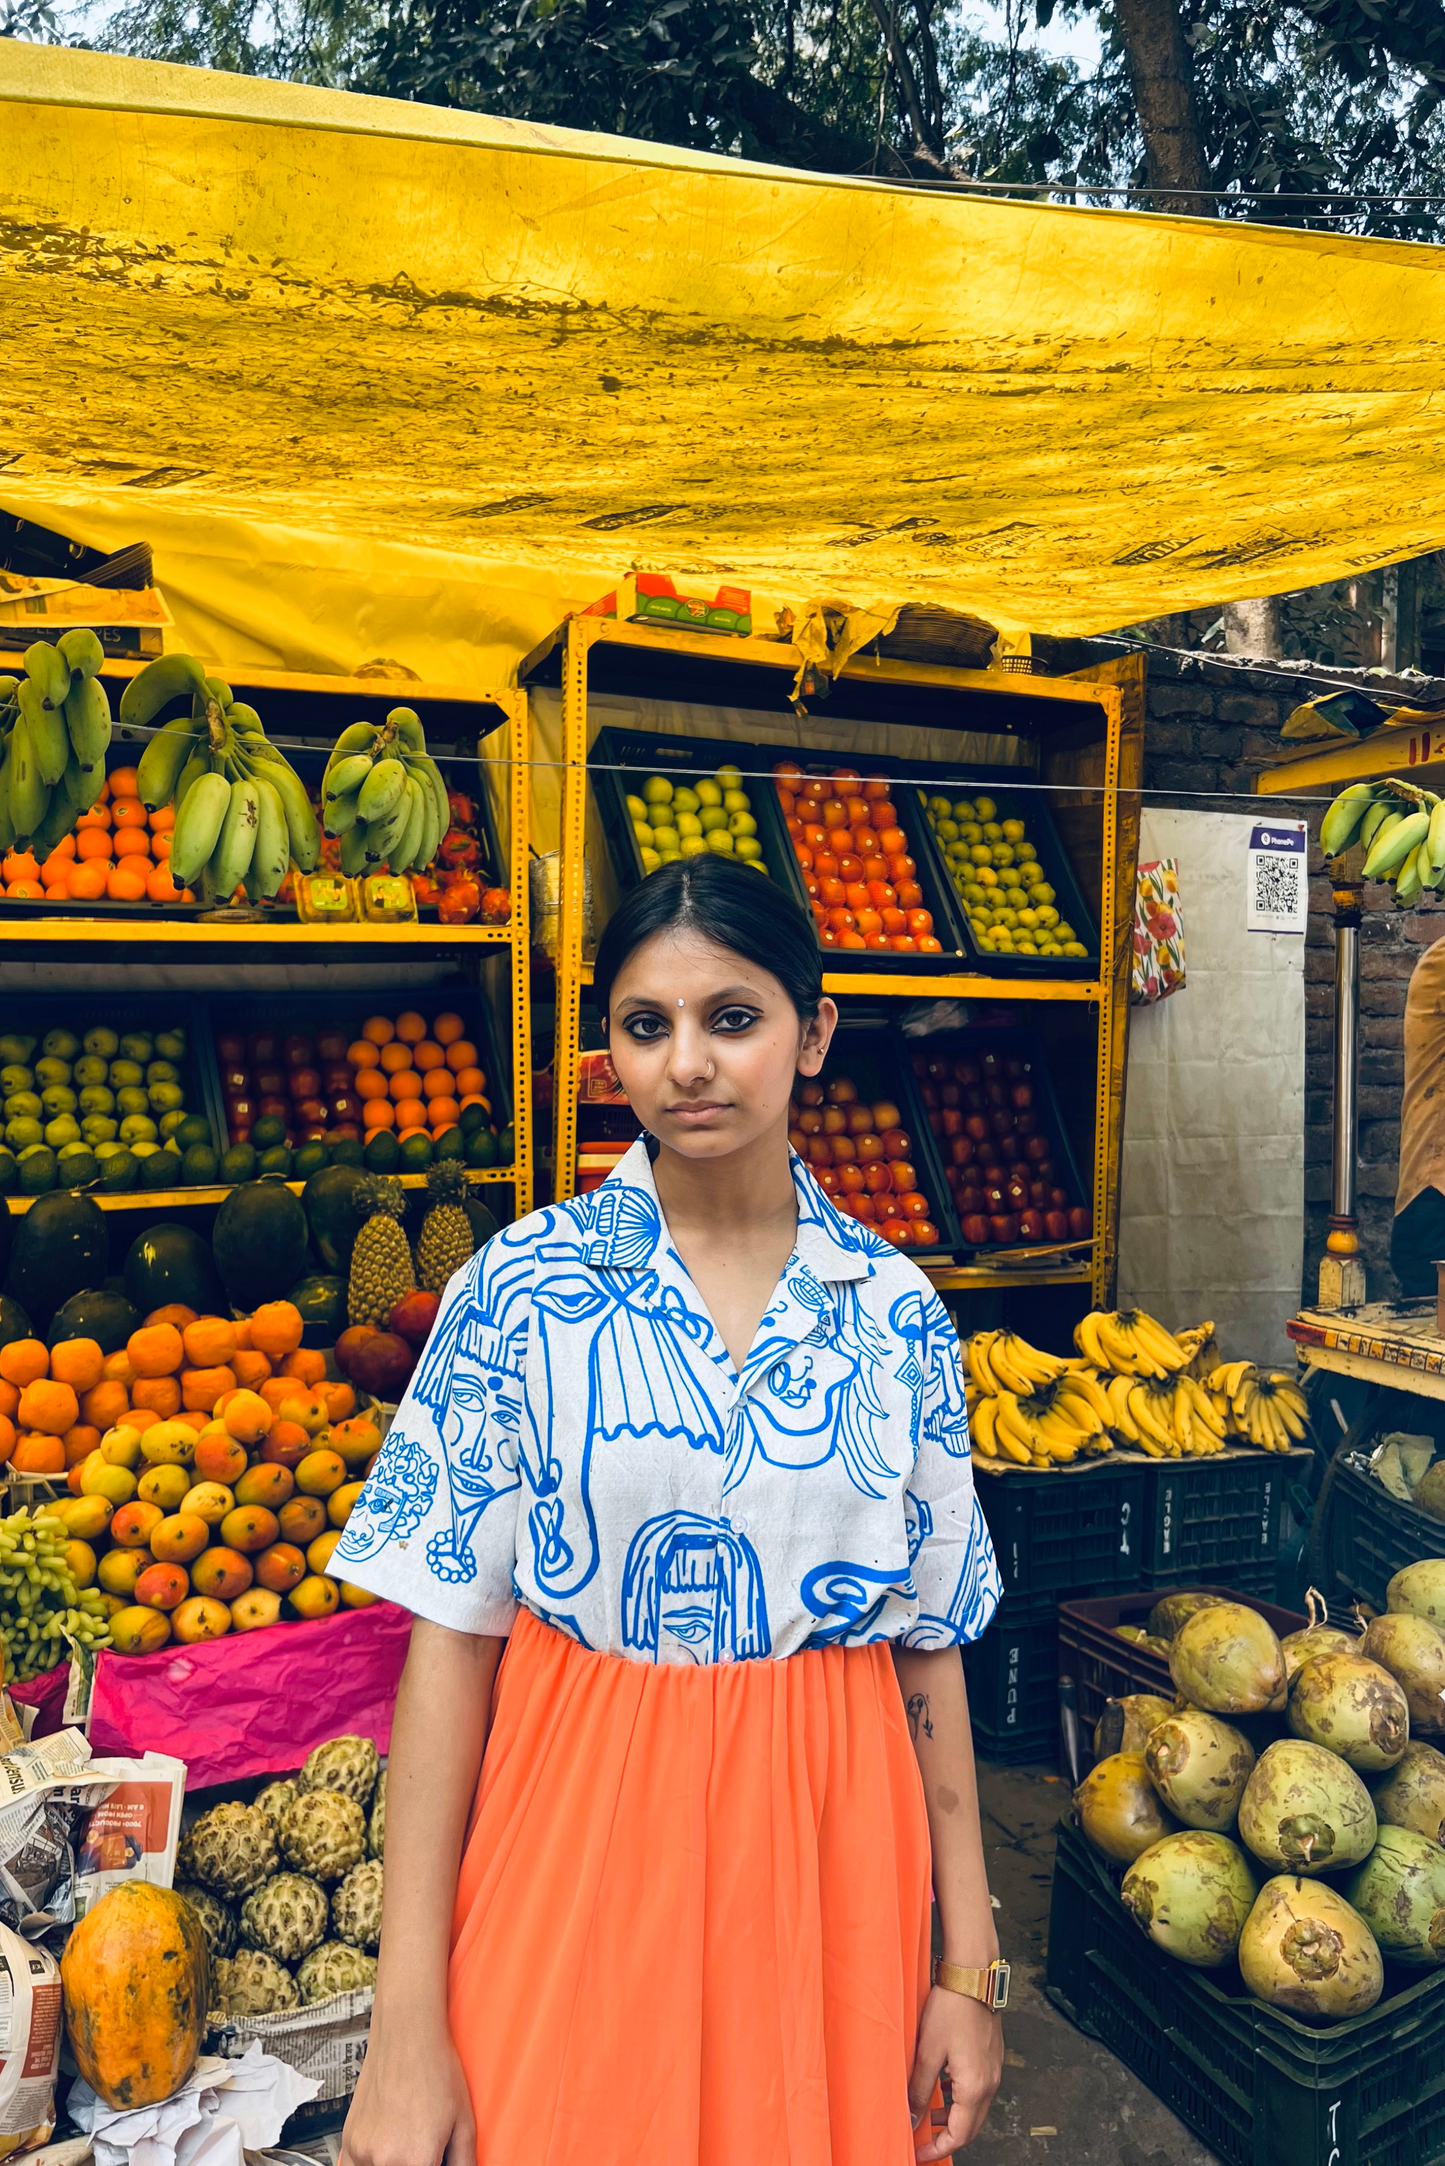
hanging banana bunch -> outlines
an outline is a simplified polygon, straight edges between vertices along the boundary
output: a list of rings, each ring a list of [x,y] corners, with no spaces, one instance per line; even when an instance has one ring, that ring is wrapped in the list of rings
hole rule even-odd
[[[1409,908],[1426,889],[1438,890],[1445,877],[1445,800],[1400,777],[1350,785],[1330,806],[1321,825],[1321,847],[1327,857],[1337,856],[1356,842],[1364,850],[1364,878],[1393,882],[1397,904]]]
[[[145,728],[174,699],[190,695],[190,712],[172,718],[154,733],[138,764],[138,795],[150,811],[173,802],[177,811],[168,864],[178,885],[197,886],[208,902],[227,901],[241,884],[253,902],[276,895],[293,860],[301,871],[313,870],[321,848],[317,823],[301,780],[284,756],[268,742],[257,711],[233,698],[230,686],[208,675],[193,657],[177,654],[158,658],[130,682],[120,706],[121,724]]]
[[[427,752],[422,724],[413,709],[398,707],[379,725],[361,722],[344,729],[329,760],[323,785],[322,818],[327,835],[340,838],[340,870],[350,878],[385,866],[394,874],[429,865],[450,822],[444,779]]]
[[[105,780],[105,756],[112,730],[108,698],[96,677],[105,655],[94,631],[75,627],[55,641],[37,640],[23,656],[24,676],[0,676],[0,851],[20,843],[44,858],[97,800]]]

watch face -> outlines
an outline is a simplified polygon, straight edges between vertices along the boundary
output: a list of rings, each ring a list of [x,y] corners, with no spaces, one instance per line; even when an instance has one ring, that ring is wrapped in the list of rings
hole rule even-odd
[[[994,2010],[1000,2011],[1007,2007],[1011,1974],[1010,1966],[1006,1960],[1000,1959],[991,1968],[993,1987],[991,2005]]]

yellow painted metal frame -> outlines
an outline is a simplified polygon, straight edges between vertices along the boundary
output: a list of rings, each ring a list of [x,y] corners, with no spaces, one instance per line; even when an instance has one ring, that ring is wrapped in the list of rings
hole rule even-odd
[[[513,1185],[518,1217],[531,1211],[534,1187],[530,986],[530,708],[525,690],[508,689],[479,693],[473,688],[246,670],[232,678],[236,690],[280,690],[353,700],[403,697],[412,706],[441,702],[495,709],[504,717],[507,734],[510,920],[505,926],[374,924],[321,925],[100,918],[67,915],[0,920],[0,962],[27,953],[76,955],[99,948],[123,970],[126,958],[110,951],[129,948],[132,961],[159,949],[188,960],[258,949],[295,960],[323,960],[329,950],[347,954],[399,950],[453,951],[475,977],[483,961],[499,947],[511,950],[510,988],[514,1165],[469,1171],[473,1183]],[[221,1185],[95,1196],[102,1208],[119,1210],[220,1202],[229,1191]],[[109,660],[100,673],[107,678],[129,679],[143,664]],[[11,1207],[22,1212],[32,1199],[15,1197]],[[402,1176],[406,1185],[420,1185],[424,1176]]]
[[[1262,770],[1254,780],[1257,795],[1329,794],[1349,784],[1398,774],[1433,781],[1445,774],[1445,713],[1442,709],[1439,725],[1380,729],[1363,741],[1332,742],[1325,748],[1300,753]]]
[[[1133,656],[1072,677],[1044,678],[893,661],[853,660],[841,674],[853,680],[1021,697],[1101,707],[1107,717],[1101,774],[1087,786],[1100,792],[1103,829],[1100,923],[1106,966],[1100,981],[992,977],[963,971],[912,975],[824,973],[823,985],[830,994],[934,998],[950,993],[974,999],[1091,1003],[1098,1015],[1092,1199],[1096,1232],[1092,1260],[1046,1272],[1002,1271],[947,1263],[926,1269],[939,1290],[956,1291],[1075,1284],[1088,1287],[1095,1306],[1110,1303],[1117,1252],[1117,1213],[1138,813],[1137,787],[1142,766],[1144,660]],[[746,663],[794,672],[802,659],[792,645],[758,639],[734,640],[589,616],[572,619],[562,632],[562,794],[560,912],[556,966],[556,1034],[554,1068],[554,1182],[559,1200],[572,1193],[576,1160],[581,991],[592,975],[583,951],[583,919],[589,657],[603,643],[704,660],[715,667]]]

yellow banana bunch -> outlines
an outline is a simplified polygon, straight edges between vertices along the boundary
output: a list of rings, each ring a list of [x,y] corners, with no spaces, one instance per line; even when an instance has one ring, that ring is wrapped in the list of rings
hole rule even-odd
[[[1288,1372],[1264,1371],[1249,1361],[1237,1361],[1217,1367],[1206,1380],[1206,1387],[1217,1410],[1227,1409],[1226,1430],[1229,1441],[1271,1451],[1289,1451],[1308,1436],[1308,1407],[1300,1385]]]
[[[1144,1311],[1138,1309],[1114,1312],[1094,1311],[1080,1321],[1073,1335],[1078,1352],[1093,1366],[1122,1374],[1163,1379],[1187,1368],[1192,1357],[1179,1341]]]
[[[1068,1464],[1081,1453],[1098,1453],[1111,1449],[1114,1418],[1101,1381],[1087,1366],[1037,1350],[1015,1333],[999,1330],[977,1333],[964,1343],[966,1365],[965,1392],[973,1450],[978,1456],[1043,1469]]]

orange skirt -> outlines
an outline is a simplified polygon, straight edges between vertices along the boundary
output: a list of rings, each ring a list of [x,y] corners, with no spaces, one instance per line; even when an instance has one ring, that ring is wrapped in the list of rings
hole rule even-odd
[[[500,1668],[491,1733],[461,1872],[450,1964],[450,2023],[477,2113],[479,2166],[897,2166],[915,2159],[906,2089],[929,1965],[930,1851],[921,1784],[888,1646],[828,1650],[719,1666],[652,1665],[586,1651],[524,1610]]]

